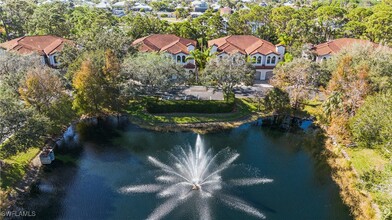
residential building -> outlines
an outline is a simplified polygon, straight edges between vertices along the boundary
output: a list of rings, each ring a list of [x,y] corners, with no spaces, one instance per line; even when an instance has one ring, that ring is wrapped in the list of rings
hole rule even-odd
[[[326,42],[321,44],[315,45],[311,45],[305,50],[304,50],[302,55],[304,58],[308,58],[314,60],[318,62],[331,58],[334,54],[338,53],[343,49],[350,46],[357,44],[366,45],[364,44],[369,44],[375,47],[381,46],[380,45],[367,40],[358,39],[350,38],[339,38],[341,39],[337,39]]]
[[[148,6],[147,4],[136,2],[134,6],[130,8],[134,11],[150,12],[153,10],[152,7]]]
[[[210,7],[214,12],[218,12],[220,10],[221,6],[220,5],[215,3],[216,4],[211,4]]]
[[[108,10],[110,11],[111,10],[111,6],[109,2],[104,0],[94,6],[96,7],[96,8]]]
[[[121,2],[117,2],[112,5],[112,12],[115,16],[120,17],[125,16],[126,12],[126,9],[130,7],[130,3],[123,1],[119,1]]]
[[[224,7],[219,9],[220,13],[221,16],[233,14],[231,13],[233,12],[231,8],[227,7]]]
[[[283,58],[285,51],[285,47],[282,45],[275,45],[267,41],[263,40],[251,35],[232,35],[208,41],[208,45],[211,49],[211,53],[215,54],[219,57],[223,57],[231,55],[238,53],[244,56],[252,58],[254,66],[256,70],[255,80],[269,80],[272,76],[272,72],[275,67]]]
[[[204,1],[194,1],[193,0],[192,5],[194,9],[194,12],[205,12],[208,8],[209,6],[207,5],[209,4]]]
[[[56,67],[60,64],[57,58],[59,54],[63,48],[65,44],[75,45],[73,41],[59,37],[51,35],[43,35],[41,36],[26,36],[17,38],[0,44],[0,49],[2,49],[10,52],[14,52],[23,55],[27,55],[36,54],[40,55],[42,63],[48,65],[52,67]]]
[[[173,59],[173,61],[179,64],[184,66],[185,69],[189,72],[194,72],[196,67],[194,59],[188,59],[190,52],[194,50],[196,46],[196,41],[190,39],[182,38],[172,34],[154,34],[146,37],[140,38],[134,41],[132,45],[137,47],[140,52],[155,52],[162,53],[166,54]]]

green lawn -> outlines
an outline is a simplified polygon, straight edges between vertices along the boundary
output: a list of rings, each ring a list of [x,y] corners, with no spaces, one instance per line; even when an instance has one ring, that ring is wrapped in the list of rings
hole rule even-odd
[[[361,182],[358,187],[362,188],[369,192],[372,196],[374,201],[378,204],[381,214],[381,219],[392,219],[392,167],[391,158],[387,158],[382,155],[380,151],[376,149],[362,148],[346,148],[346,151],[350,158],[350,162],[360,176]]]
[[[236,99],[236,110],[230,113],[206,114],[184,113],[156,114],[151,114],[146,111],[144,106],[139,103],[141,102],[132,102],[129,107],[127,113],[135,119],[144,123],[151,124],[169,123],[182,124],[194,123],[213,122],[227,122],[241,119],[247,117],[256,112],[256,107],[254,103],[249,99]]]
[[[345,149],[349,156],[351,160],[350,160],[352,165],[360,175],[364,174],[364,173],[372,170],[373,169],[382,169],[387,163],[388,165],[388,160],[381,155],[380,154],[377,150],[366,148],[345,148]]]
[[[28,166],[32,159],[39,153],[40,149],[36,147],[34,147],[29,149],[25,152],[21,152],[16,155],[10,157],[3,160],[6,164],[2,169],[1,172],[1,182],[0,184],[2,189],[7,189],[15,184],[21,180],[24,176],[26,172]]]

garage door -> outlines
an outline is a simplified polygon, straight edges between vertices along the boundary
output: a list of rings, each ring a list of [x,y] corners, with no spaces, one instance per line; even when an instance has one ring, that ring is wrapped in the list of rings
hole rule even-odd
[[[255,78],[254,76],[255,80],[260,80],[260,71],[256,71]]]
[[[262,80],[266,80],[266,71],[265,73],[264,71],[260,73],[260,78],[258,79]]]

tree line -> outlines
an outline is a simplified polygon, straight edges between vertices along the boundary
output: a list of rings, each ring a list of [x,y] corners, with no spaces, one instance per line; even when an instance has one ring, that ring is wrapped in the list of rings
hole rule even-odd
[[[153,13],[147,13],[131,12],[119,19],[107,10],[85,7],[71,7],[70,3],[56,2],[43,4],[38,6],[29,0],[6,0],[0,7],[0,23],[3,30],[1,37],[3,41],[25,35],[38,35],[51,34],[75,40],[79,42],[89,42],[94,38],[99,37],[101,30],[108,30],[119,33],[123,36],[134,39],[157,33],[171,33],[183,37],[199,40],[201,47],[205,46],[208,40],[232,34],[251,34],[276,44],[281,43],[287,46],[290,52],[298,56],[304,43],[311,43],[315,44],[341,37],[346,37],[367,39],[374,42],[392,45],[392,4],[389,0],[385,0],[373,6],[361,6],[355,3],[342,5],[338,2],[327,3],[317,2],[297,8],[286,6],[271,6],[263,7],[256,4],[247,4],[248,8],[236,10],[233,14],[220,16],[219,12],[208,11],[196,18],[188,17],[184,20],[170,23]]]
[[[353,45],[344,49],[329,60],[318,63],[302,58],[295,58],[289,62],[283,63],[274,69],[274,75],[270,83],[275,87],[265,99],[270,110],[284,112],[288,110],[301,110],[309,100],[319,98],[322,102],[322,111],[318,117],[318,121],[327,126],[327,132],[339,142],[345,145],[356,146],[381,150],[385,156],[391,157],[392,147],[392,127],[390,123],[392,115],[391,107],[392,99],[392,48],[380,46],[376,48],[372,45]]]

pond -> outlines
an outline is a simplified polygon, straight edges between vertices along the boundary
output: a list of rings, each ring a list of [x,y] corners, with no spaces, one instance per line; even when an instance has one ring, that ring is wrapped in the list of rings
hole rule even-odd
[[[156,176],[156,169],[147,159],[152,156],[166,162],[171,161],[165,156],[177,146],[195,146],[197,134],[190,132],[159,132],[146,130],[130,124],[125,129],[117,132],[95,129],[79,134],[81,147],[67,149],[65,153],[57,153],[54,163],[45,167],[41,178],[25,203],[25,209],[35,211],[38,219],[146,219],[158,207],[166,201],[153,193],[127,194],[118,190],[126,186],[153,183]],[[313,136],[304,132],[288,133],[252,125],[246,124],[240,127],[220,132],[201,135],[204,147],[216,153],[227,147],[233,152],[237,152],[239,156],[233,163],[243,169],[231,169],[222,176],[221,183],[227,185],[226,180],[236,176],[248,175],[273,179],[271,183],[241,187],[229,187],[230,194],[241,199],[265,215],[266,219],[297,219],[302,220],[351,219],[348,208],[343,204],[339,196],[337,185],[333,182],[327,165],[312,156],[312,149],[320,146],[311,146],[317,141],[312,141]],[[209,214],[212,219],[258,219],[256,215],[252,215],[216,201],[209,204]],[[198,210],[193,202],[177,204],[167,215],[163,219],[199,219]]]

